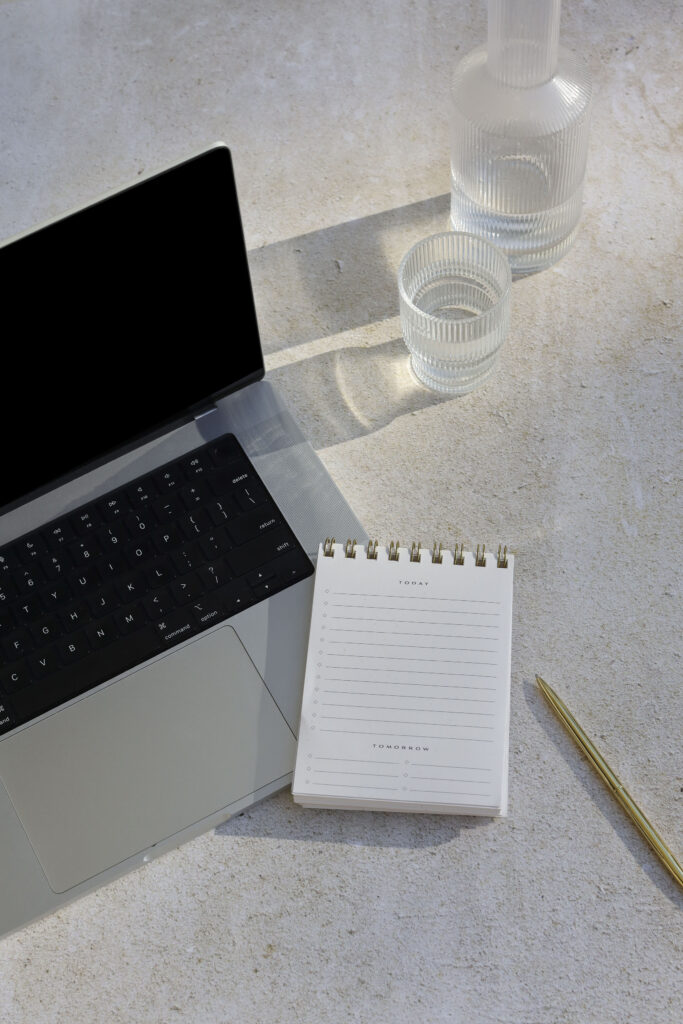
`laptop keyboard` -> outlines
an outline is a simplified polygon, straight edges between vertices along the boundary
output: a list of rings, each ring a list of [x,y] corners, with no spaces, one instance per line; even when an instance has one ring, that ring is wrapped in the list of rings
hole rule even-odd
[[[312,574],[313,566],[235,437],[227,434],[0,549],[0,734],[18,726]]]

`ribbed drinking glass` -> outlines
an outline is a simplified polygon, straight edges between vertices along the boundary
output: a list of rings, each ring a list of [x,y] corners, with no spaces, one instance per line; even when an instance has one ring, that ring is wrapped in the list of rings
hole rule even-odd
[[[398,274],[401,323],[404,338],[411,355],[411,366],[418,379],[432,389],[449,394],[464,394],[481,384],[493,371],[509,325],[510,309],[511,271],[505,254],[486,240],[466,233],[445,232],[424,239],[411,248],[402,260]]]

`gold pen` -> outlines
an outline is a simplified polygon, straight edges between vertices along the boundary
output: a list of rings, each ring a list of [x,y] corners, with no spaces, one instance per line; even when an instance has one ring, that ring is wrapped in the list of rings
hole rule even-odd
[[[564,725],[601,776],[608,787],[664,865],[682,887],[683,885],[683,868],[627,791],[618,777],[609,766],[568,709],[554,691],[540,676],[536,675],[537,682],[544,695]]]

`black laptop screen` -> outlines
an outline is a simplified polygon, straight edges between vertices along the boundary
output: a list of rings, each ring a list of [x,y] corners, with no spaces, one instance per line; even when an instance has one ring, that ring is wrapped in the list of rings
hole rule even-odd
[[[0,276],[4,298],[4,361],[0,409],[3,443],[0,479],[0,507],[9,505],[167,423],[182,422],[188,412],[263,375],[263,364],[229,150],[220,146],[0,248]]]

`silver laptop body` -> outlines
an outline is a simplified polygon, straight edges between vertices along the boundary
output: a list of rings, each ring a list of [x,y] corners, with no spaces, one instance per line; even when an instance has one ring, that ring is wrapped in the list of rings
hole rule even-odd
[[[154,657],[22,725],[0,729],[0,935],[14,930],[216,825],[290,783],[293,770],[312,592],[311,575],[187,639],[182,637]],[[179,378],[194,359],[209,358],[210,397],[173,411],[172,419],[130,442],[126,393],[120,395],[120,445],[106,459],[91,457],[87,470],[65,472],[51,487],[34,487],[30,496],[11,500],[0,511],[0,549],[56,519],[229,432],[236,436],[305,551],[312,559],[325,536],[366,538],[363,530],[275,390],[263,377],[260,343],[253,318],[243,326],[226,326],[225,307],[250,305],[251,295],[229,151],[222,144],[114,194],[117,221],[134,216],[144,192],[151,202],[163,186],[170,219],[184,206],[193,214],[198,183],[206,196],[216,190],[216,221],[198,228],[193,251],[181,234],[177,240],[178,277],[166,289],[156,280],[147,288],[134,281],[103,282],[97,299],[117,304],[114,332],[120,334],[141,303],[148,305],[140,334],[131,321],[131,345],[159,348],[159,372],[148,385],[163,390],[176,369]],[[72,368],[67,346],[62,373],[58,351],[50,364],[51,383],[73,405],[75,392],[64,383],[71,373],[96,390],[107,385],[107,362],[116,358],[116,338],[106,334],[107,311],[99,310],[105,330],[85,341],[91,296],[82,297],[76,279],[67,321],[86,356],[86,367]],[[196,241],[205,230],[210,261],[225,259],[211,288],[224,281],[220,295],[197,297],[198,303],[214,302],[206,323],[214,330],[185,337],[176,297],[184,266],[197,261]],[[30,267],[40,232],[59,230],[63,258],[76,274],[82,254],[64,246],[74,214],[86,219],[101,204],[93,204],[0,246],[0,267],[14,267],[15,242],[23,245],[20,262]],[[32,404],[29,380],[23,419],[3,428],[6,446],[28,458],[46,431],[57,431],[56,416]],[[22,346],[35,346],[35,372],[40,372],[39,343],[45,345],[28,310]],[[229,380],[235,346],[249,349],[242,380]],[[145,245],[143,267],[155,259],[155,238],[133,238],[133,245]],[[86,257],[95,262],[110,242],[105,231]],[[12,699],[0,689],[0,723]],[[226,238],[222,206],[233,207]],[[235,273],[242,294],[230,293]],[[39,279],[33,290],[38,305],[42,296]],[[147,334],[151,322],[159,323],[159,334]],[[168,336],[177,317],[181,334]],[[53,345],[64,344],[64,334],[56,333]]]

